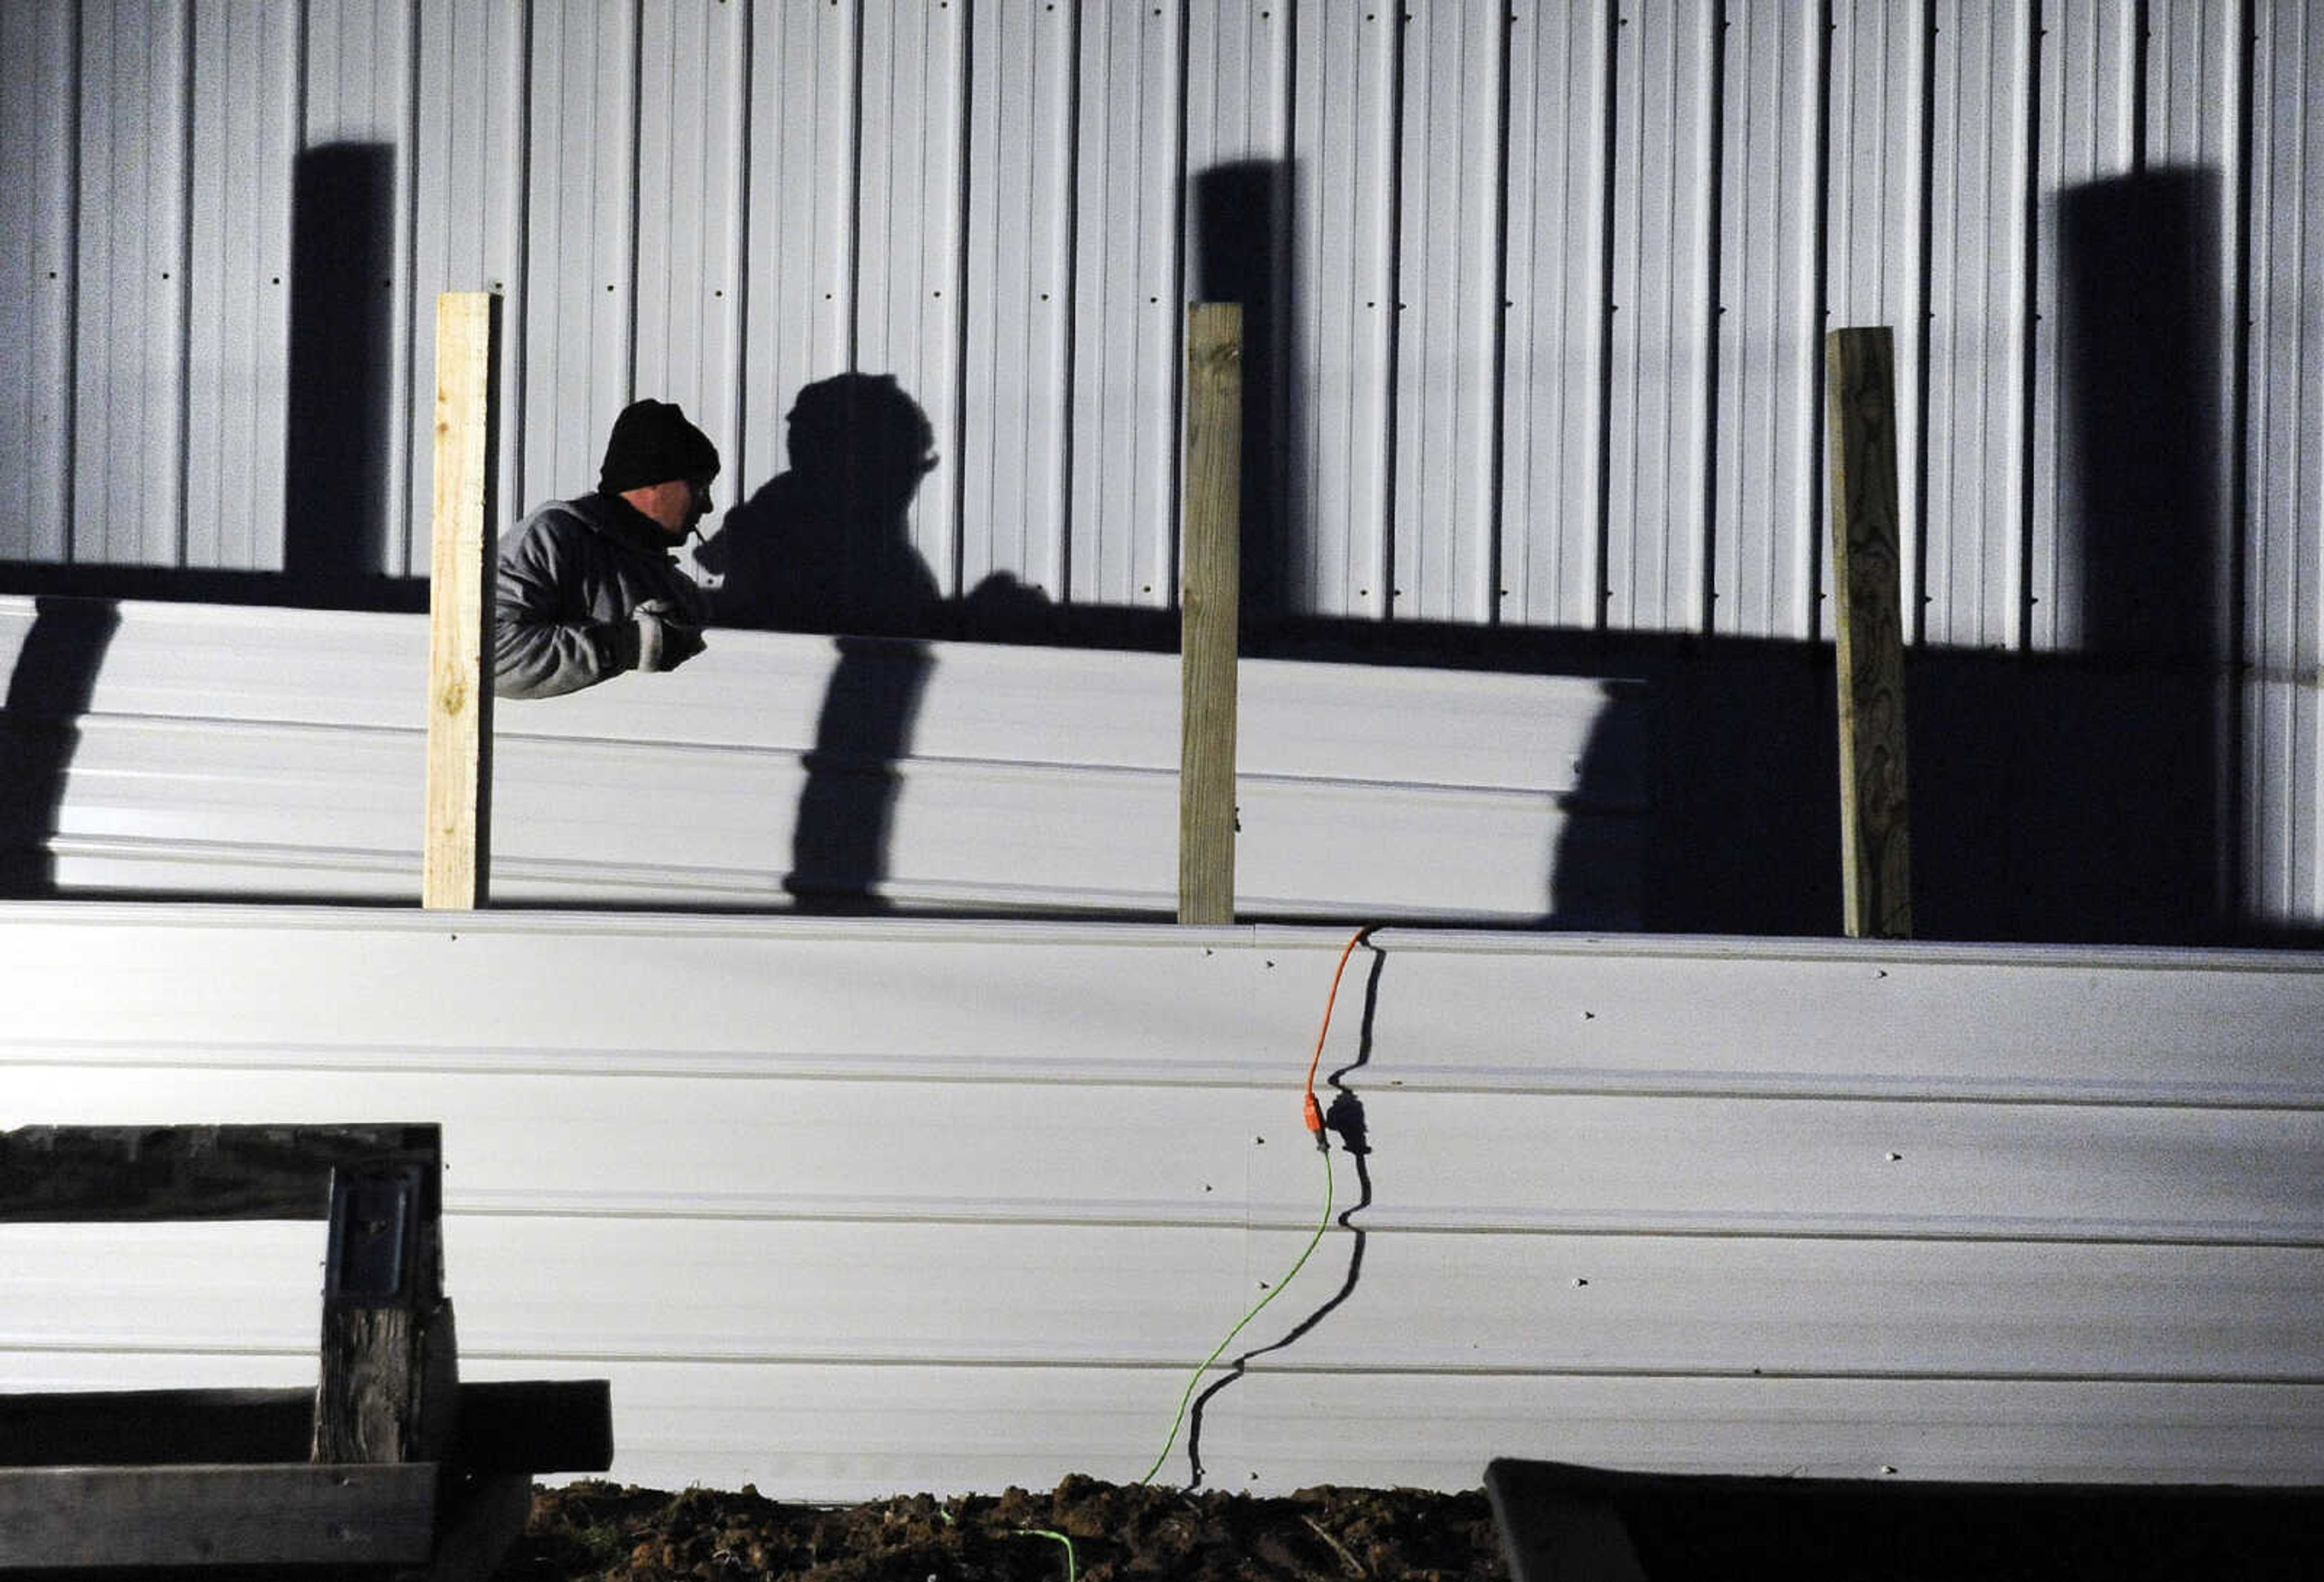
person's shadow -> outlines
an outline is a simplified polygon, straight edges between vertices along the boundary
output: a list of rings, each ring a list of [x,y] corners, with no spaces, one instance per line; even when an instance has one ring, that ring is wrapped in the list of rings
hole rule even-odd
[[[722,579],[713,596],[715,618],[721,625],[834,633],[839,656],[821,709],[794,829],[791,868],[783,885],[802,910],[850,913],[884,910],[890,832],[900,780],[895,766],[908,754],[919,701],[932,662],[925,641],[942,607],[936,582],[908,538],[908,507],[921,482],[936,465],[933,430],[924,412],[890,376],[847,373],[807,385],[788,413],[788,467],[733,510],[697,552],[697,562]]]
[[[918,404],[890,376],[846,372],[802,388],[788,417],[787,467],[731,511],[697,552],[697,562],[722,580],[714,595],[715,617],[721,625],[865,636],[926,637],[941,602],[936,578],[908,538],[908,510],[921,482],[936,464],[932,426]]]

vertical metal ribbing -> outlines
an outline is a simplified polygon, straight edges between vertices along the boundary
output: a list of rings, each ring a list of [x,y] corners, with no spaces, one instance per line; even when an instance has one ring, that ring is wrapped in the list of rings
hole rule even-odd
[[[69,81],[66,87],[69,130],[65,154],[65,227],[63,314],[64,362],[59,381],[61,425],[62,456],[59,556],[61,564],[70,564],[76,559],[78,501],[78,367],[80,333],[81,207],[82,161],[85,145],[86,92],[84,61],[85,0],[75,0],[69,27]],[[302,13],[298,48],[303,60],[304,35]]]
[[[176,400],[171,438],[175,487],[172,566],[184,568],[190,550],[191,411],[191,316],[190,266],[193,255],[194,89],[196,45],[194,0],[181,0],[178,12],[180,45],[178,194],[180,207],[176,241],[176,266],[171,273],[177,321],[174,332]]]
[[[954,219],[954,308],[951,339],[953,401],[946,450],[959,461],[950,470],[951,509],[948,575],[944,584],[955,597],[965,594],[966,451],[970,316],[968,299],[969,247],[974,161],[973,144],[975,6],[964,5],[961,11],[956,82],[957,113],[955,154],[957,193]]]
[[[2019,473],[2015,554],[2018,581],[2014,604],[2015,631],[2009,648],[2019,654],[2033,651],[2036,435],[2034,420],[2039,385],[2038,336],[2034,333],[2039,305],[2039,271],[2034,267],[2042,225],[2042,80],[2044,28],[2043,0],[2034,0],[2026,20],[2027,137],[2024,152],[2024,244],[2019,261],[2022,270],[2019,306],[2022,317],[2018,451]]]
[[[2225,471],[2227,585],[2223,593],[2227,628],[2222,710],[2221,915],[2230,933],[2238,934],[2251,919],[2251,892],[2246,849],[2252,825],[2246,761],[2248,740],[2244,685],[2251,668],[2246,605],[2249,598],[2250,353],[2252,274],[2251,217],[2256,133],[2252,88],[2257,23],[2255,0],[2243,0],[2236,13],[2235,167],[2231,207],[2233,279],[2228,284],[2229,347],[2228,363],[2229,453],[2223,460]]]
[[[391,519],[382,540],[387,564],[376,569],[392,576],[415,576],[428,568],[416,563],[414,552],[413,474],[419,463],[410,441],[411,412],[417,394],[419,355],[423,319],[416,292],[417,251],[420,185],[417,164],[421,82],[422,0],[406,0],[404,87],[401,120],[401,148],[395,161],[395,179],[401,188],[398,235],[393,244],[393,275],[398,282],[390,317],[400,309],[406,331],[395,349],[389,389],[401,384],[403,400],[395,403],[387,428],[390,462],[400,448],[404,454],[402,466],[391,466],[387,504]],[[434,314],[423,318],[432,338]]]
[[[1178,8],[1178,84],[1175,97],[1173,169],[1183,173],[1175,196],[1170,235],[1173,308],[1169,315],[1173,350],[1167,361],[1172,464],[1166,471],[1168,479],[1167,526],[1170,575],[1166,609],[1183,609],[1185,584],[1183,517],[1185,507],[1185,434],[1186,417],[1186,226],[1187,183],[1183,177],[1187,163],[1189,108],[1186,73],[1191,32],[1190,10],[1183,2]],[[1286,49],[1296,57],[1298,33],[1294,24]]]
[[[1600,194],[1601,253],[1600,266],[1605,295],[1600,312],[1599,358],[1600,380],[1597,453],[1597,509],[1595,563],[1591,572],[1595,580],[1593,630],[1607,630],[1611,590],[1609,575],[1612,501],[1614,317],[1619,307],[1613,299],[1616,238],[1620,56],[1618,32],[1621,23],[1619,4],[1609,5],[1605,21],[1605,114],[1601,164],[1603,189]]]
[[[1509,299],[1509,150],[1511,133],[1513,59],[1516,14],[1503,10],[1498,60],[1497,164],[1493,185],[1494,237],[1489,290],[1493,315],[1489,362],[1491,417],[1485,508],[1487,539],[1484,552],[1486,625],[1502,625],[1508,590],[1505,585],[1505,478],[1508,420],[1507,381]]]
[[[1915,523],[1913,584],[1917,593],[1903,621],[1906,643],[1916,646],[1925,639],[1931,533],[1929,526],[1932,310],[1934,234],[1936,0],[1923,0],[1921,33],[1921,143],[1919,153],[1917,214],[1919,255],[1916,266],[1916,322],[1913,328],[1916,345],[1914,438],[1911,520]]]
[[[1832,42],[1837,28],[1831,0],[1821,0],[1818,15],[1816,137],[1813,154],[1814,224],[1819,240],[1812,262],[1812,296],[1821,364],[1822,334],[1833,328],[1830,301],[1830,267],[1831,235]],[[1828,506],[1825,492],[1828,465],[1813,465],[1804,480],[1808,499],[1807,550],[1809,570],[1801,617],[1803,637],[1812,643],[1822,637],[1827,602],[1821,595],[1828,540],[1824,529]],[[1825,405],[1827,379],[1819,377],[1810,381],[1810,421],[1817,454],[1828,445]]]
[[[844,366],[849,373],[859,371],[862,291],[861,276],[863,174],[863,105],[865,97],[864,0],[853,0],[853,19],[849,42],[851,83],[849,153],[846,162],[847,178],[844,337]]]
[[[1392,622],[1397,617],[1397,601],[1402,591],[1397,585],[1396,565],[1397,471],[1394,464],[1400,427],[1397,391],[1402,347],[1403,271],[1401,257],[1406,33],[1411,16],[1403,7],[1411,0],[1385,0],[1395,6],[1389,48],[1390,80],[1387,120],[1389,130],[1388,162],[1388,172],[1385,231],[1389,240],[1385,290],[1388,308],[1382,378],[1386,396],[1381,455],[1391,461],[1383,469],[1381,487],[1381,527],[1375,573],[1385,596],[1379,602],[1380,620]]]
[[[1072,601],[1074,491],[1075,429],[1070,401],[1076,377],[1076,320],[1079,240],[1079,181],[1082,116],[1081,18],[1078,6],[1070,8],[1065,21],[1067,64],[1063,234],[1064,273],[1054,292],[1061,317],[1060,347],[1065,408],[1059,431],[1056,482],[1059,515],[1056,529],[1056,566],[1055,598],[1060,605]],[[1185,104],[1184,29],[1182,23],[1180,58],[1180,104]]]
[[[636,399],[639,305],[642,217],[641,213],[642,124],[644,0],[631,0],[627,73],[629,96],[626,158],[626,227],[623,345],[621,381],[624,401]]]
[[[733,216],[725,265],[730,292],[730,396],[726,417],[735,446],[729,475],[734,482],[727,490],[731,504],[741,504],[744,489],[742,447],[748,408],[751,212],[749,199],[752,167],[755,10],[745,5],[739,16],[732,133],[734,152],[730,179],[730,201]]]
[[[1714,15],[1709,62],[1704,283],[1705,300],[1703,402],[1706,418],[1702,432],[1702,508],[1697,588],[1697,630],[1709,632],[1715,627],[1718,493],[1718,462],[1720,320],[1727,309],[1721,302],[1724,208],[1725,111],[1727,36],[1730,27],[1723,0]]]
[[[501,402],[499,441],[504,447],[501,472],[510,492],[498,502],[503,516],[526,509],[523,409],[525,396],[528,313],[523,311],[529,282],[532,147],[531,102],[534,0],[521,0],[517,17],[510,97],[515,106],[512,152],[515,166],[510,195],[514,215],[507,308],[503,314],[504,345],[502,354],[504,400]]]
[[[2149,106],[2147,76],[2149,59],[2150,0],[2134,0],[2132,19],[2131,124],[2130,170],[2134,173],[2144,173],[2147,165],[2147,124]]]

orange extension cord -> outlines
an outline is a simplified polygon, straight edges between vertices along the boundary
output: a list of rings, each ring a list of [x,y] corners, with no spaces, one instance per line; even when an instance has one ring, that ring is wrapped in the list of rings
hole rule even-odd
[[[1234,1339],[1298,1274],[1329,1228],[1334,1199],[1334,1182],[1323,1117],[1314,1086],[1343,971],[1356,947],[1374,930],[1369,926],[1357,932],[1343,949],[1334,972],[1316,1043],[1303,1085],[1303,1121],[1324,1159],[1326,1191],[1323,1213],[1314,1233],[1291,1268],[1240,1320],[1189,1376],[1167,1437],[1154,1462],[1138,1481],[1140,1486],[1149,1484],[1168,1456],[1183,1425],[1196,1384]]]

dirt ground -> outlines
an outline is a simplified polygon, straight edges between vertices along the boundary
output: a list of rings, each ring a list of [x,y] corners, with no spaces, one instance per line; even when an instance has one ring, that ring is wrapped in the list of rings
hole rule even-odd
[[[1268,1582],[1293,1578],[1375,1579],[1379,1582],[1480,1582],[1508,1577],[1486,1495],[1318,1487],[1279,1498],[1112,1485],[1074,1476],[1047,1494],[1012,1488],[997,1496],[903,1496],[841,1508],[785,1504],[759,1495],[694,1489],[677,1494],[592,1482],[536,1492],[530,1525],[497,1574],[500,1582],[653,1582],[678,1578],[724,1582],[777,1577],[811,1582],[1098,1582],[1133,1577],[1192,1582]]]

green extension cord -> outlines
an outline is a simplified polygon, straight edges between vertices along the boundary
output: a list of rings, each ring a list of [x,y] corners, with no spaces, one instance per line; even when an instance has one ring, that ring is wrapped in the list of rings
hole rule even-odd
[[[1333,1203],[1334,1178],[1327,1135],[1318,1133],[1318,1141],[1325,1166],[1326,1188],[1323,1212],[1311,1237],[1287,1273],[1238,1320],[1210,1355],[1193,1372],[1178,1403],[1177,1412],[1165,1443],[1152,1465],[1138,1481],[1138,1486],[1147,1486],[1167,1459],[1183,1424],[1197,1383],[1245,1328],[1297,1276],[1330,1226]]]

